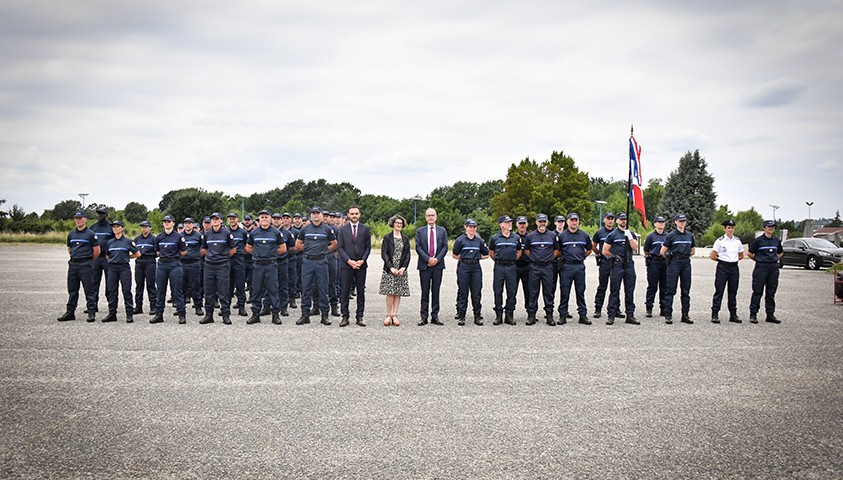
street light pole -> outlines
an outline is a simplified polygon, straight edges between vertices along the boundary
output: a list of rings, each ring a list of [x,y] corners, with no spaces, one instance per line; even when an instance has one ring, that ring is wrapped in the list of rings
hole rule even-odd
[[[812,219],[811,218],[811,206],[815,203],[813,202],[807,202],[807,201],[805,202],[808,207],[808,220]]]
[[[775,221],[776,221],[776,212],[780,207],[781,206],[771,204],[768,206],[772,207],[773,211],[773,216],[772,220]]]
[[[85,197],[89,195],[89,193],[79,193],[78,196],[80,196],[82,200],[82,208],[84,211],[85,205]]]
[[[417,193],[412,199],[414,202],[414,219],[413,224],[415,225],[417,221],[417,202],[422,199]]]
[[[607,204],[607,202],[605,201],[600,200],[596,200],[595,203],[599,204],[600,211],[598,221],[597,223],[598,227],[602,224],[601,223],[603,216],[603,205]]]

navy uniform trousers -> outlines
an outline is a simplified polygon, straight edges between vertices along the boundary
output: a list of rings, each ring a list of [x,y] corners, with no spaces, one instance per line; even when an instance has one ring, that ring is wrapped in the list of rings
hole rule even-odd
[[[611,259],[603,257],[598,268],[598,286],[596,291],[594,307],[595,305],[595,310],[599,312],[603,307],[606,298],[606,294],[610,283],[610,279],[612,272],[612,263]]]
[[[157,292],[156,303],[156,313],[163,314],[166,301],[166,293],[167,283],[169,282],[173,303],[176,308],[177,314],[184,314],[185,310],[185,304],[182,287],[183,285],[183,270],[179,260],[167,261],[167,259],[161,259],[156,270],[156,288]]]
[[[555,272],[555,260],[546,263],[530,262],[530,299],[527,308],[528,315],[536,315],[538,308],[538,299],[539,291],[541,290],[544,302],[544,309],[546,316],[552,316],[553,314],[555,287]]]
[[[622,282],[624,287],[624,300],[625,312],[629,315],[633,315],[635,310],[634,297],[634,291],[636,279],[636,275],[633,261],[629,261],[625,263],[621,260],[617,260],[613,259],[609,260],[604,259],[604,264],[609,263],[611,267],[609,301],[608,300],[607,312],[609,317],[616,317],[620,310],[620,288]]]
[[[229,298],[232,299],[236,298],[238,307],[246,305],[246,283],[247,273],[245,256],[241,253],[236,253],[229,258]]]
[[[658,291],[659,297],[659,310],[662,314],[664,310],[664,299],[666,294],[667,276],[667,263],[663,256],[651,256],[647,266],[647,285],[645,305],[648,309],[653,308],[655,300],[656,291]]]
[[[135,304],[140,308],[143,304],[143,296],[144,288],[146,288],[148,298],[150,306],[150,313],[155,313],[155,303],[157,295],[156,280],[156,268],[157,266],[155,258],[141,258],[135,259],[135,269],[134,273],[135,281]]]
[[[299,281],[298,274],[299,270],[298,266],[301,259],[297,254],[289,254],[287,263],[288,269],[288,300],[289,305],[293,305],[299,288]]]
[[[529,263],[525,265],[516,265],[516,289],[520,283],[523,295],[523,300],[525,309],[529,303],[530,295],[529,284],[530,268]]]
[[[470,293],[474,315],[480,315],[482,311],[481,299],[482,283],[482,269],[479,263],[467,263],[464,261],[460,261],[457,268],[458,297],[457,298],[457,313],[460,317],[464,317],[466,313],[468,305],[468,297]]]
[[[74,312],[78,304],[80,283],[84,290],[86,301],[86,306],[89,312],[93,313],[96,309],[96,302],[94,292],[92,277],[92,259],[87,259],[80,261],[71,259],[68,264],[67,285],[68,296],[67,311]]]
[[[286,309],[288,305],[290,297],[289,271],[289,262],[288,257],[285,257],[277,261],[277,287],[280,309]],[[265,294],[263,304],[265,308],[271,308],[271,301]]]
[[[327,314],[329,310],[329,260],[325,258],[321,259],[309,259],[305,257],[302,264],[302,271],[301,275],[302,285],[302,295],[301,304],[302,312],[308,312],[311,307],[311,298],[315,289],[317,298],[312,304],[318,303],[322,314]]]
[[[203,270],[203,285],[205,302],[204,309],[206,314],[213,312],[215,302],[219,299],[221,316],[230,316],[231,295],[230,292],[230,263],[228,261],[218,264],[208,264],[206,261]]]
[[[186,299],[192,299],[194,307],[202,307],[202,294],[200,281],[201,270],[199,261],[182,260],[183,280],[183,293]]]
[[[271,310],[274,314],[280,312],[280,308],[278,282],[278,275],[277,271],[278,265],[276,260],[255,260],[253,272],[251,297],[252,299],[251,309],[254,315],[258,315],[261,309],[261,303],[264,296],[268,296],[271,306]]]
[[[108,302],[108,308],[109,314],[117,312],[118,306],[118,293],[121,289],[124,301],[125,311],[127,315],[133,314],[134,308],[132,290],[132,278],[131,269],[128,263],[123,264],[113,264],[109,265],[109,273],[106,279],[107,282],[106,291]]]
[[[98,308],[99,294],[102,284],[105,283],[106,295],[106,299],[108,296],[108,285],[109,265],[103,253],[102,255],[92,262],[91,269],[92,267],[92,283],[94,296],[95,312]],[[103,282],[103,277],[105,277],[105,282]]]
[[[518,273],[516,265],[512,262],[508,263],[496,261],[494,266],[493,275],[494,310],[496,314],[509,313],[513,313],[515,308],[517,299]],[[506,292],[506,302],[504,307],[503,298],[504,288]]]
[[[779,268],[777,263],[770,262],[768,263],[756,263],[752,276],[752,292],[749,310],[751,315],[757,314],[760,309],[760,303],[762,292],[765,294],[765,312],[770,315],[775,313],[775,294],[777,290],[779,275]]]
[[[681,311],[683,315],[688,315],[690,308],[691,268],[691,263],[690,258],[674,258],[669,262],[667,270],[667,288],[664,300],[663,311],[666,317],[672,316],[674,298],[676,294],[678,285],[681,284],[681,291],[680,295],[681,301]]]
[[[730,262],[718,261],[715,274],[715,292],[712,301],[712,314],[719,313],[724,292],[728,286],[727,306],[731,315],[736,315],[737,311],[737,303],[736,296],[739,285],[739,273],[738,262]]]
[[[564,263],[560,275],[560,298],[559,307],[560,319],[565,319],[568,313],[568,308],[571,286],[574,285],[578,313],[581,317],[587,314],[587,310],[585,298],[586,280],[584,262]]]

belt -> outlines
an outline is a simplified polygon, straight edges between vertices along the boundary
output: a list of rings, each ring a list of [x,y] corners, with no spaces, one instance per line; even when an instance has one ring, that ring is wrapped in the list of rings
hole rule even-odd
[[[277,263],[285,263],[288,261],[288,257],[284,256],[286,257],[281,257],[277,258]]]
[[[159,263],[166,263],[175,262],[179,262],[179,259],[175,258],[159,258]]]
[[[190,264],[197,263],[198,261],[198,259],[182,259],[181,262],[185,264]]]
[[[479,260],[473,259],[460,259],[460,261],[458,262],[469,265],[474,264],[479,264]]]
[[[154,256],[148,256],[144,255],[144,256],[139,257],[135,260],[137,261],[139,260],[142,261],[153,261],[157,258]]]
[[[75,264],[79,264],[88,262],[92,261],[92,260],[91,256],[87,258],[71,258],[69,259],[69,263]]]
[[[543,266],[548,265],[554,263],[554,261],[549,261],[545,262],[541,261],[536,261],[532,260],[529,262],[533,265],[539,266]]]
[[[319,255],[311,255],[305,254],[305,258],[309,260],[322,260],[326,258],[326,256],[325,254]]]
[[[564,261],[564,264],[576,265],[580,265],[583,264],[583,261]]]
[[[651,254],[649,258],[652,260],[650,261],[664,262],[665,260],[665,258],[663,256],[659,255],[655,255]]]
[[[254,261],[256,262],[255,263],[259,265],[270,265],[277,262],[275,261],[277,260],[263,259],[258,259]]]
[[[737,266],[738,262],[737,261],[733,262],[724,261],[722,260],[718,260],[718,265],[721,264],[725,266]]]
[[[509,266],[515,264],[515,261],[513,260],[495,260],[495,263],[499,265],[505,266]]]
[[[235,254],[231,256],[241,256],[245,255],[241,252],[235,252]]]
[[[672,255],[673,259],[689,259],[690,257],[690,255],[674,254]]]

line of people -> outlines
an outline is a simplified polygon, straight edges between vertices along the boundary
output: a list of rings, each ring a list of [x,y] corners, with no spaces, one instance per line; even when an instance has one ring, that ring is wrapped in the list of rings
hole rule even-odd
[[[226,227],[219,212],[208,216],[201,232],[190,217],[176,228],[173,216],[164,216],[162,233],[152,236],[150,222],[141,222],[141,234],[132,240],[124,236],[122,221],[108,222],[106,209],[97,209],[98,221],[88,229],[85,212],[75,213],[76,228],[68,234],[68,299],[66,311],[58,321],[74,320],[81,285],[85,292],[88,321],[95,322],[101,280],[105,277],[108,314],[102,322],[117,321],[118,295],[122,291],[127,323],[142,310],[144,288],[148,294],[151,323],[163,323],[167,285],[180,324],[186,323],[186,303],[192,300],[200,324],[213,323],[217,307],[224,323],[231,324],[231,311],[247,317],[246,304],[252,304],[247,324],[259,323],[262,315],[272,315],[272,323],[280,325],[300,296],[301,314],[296,325],[310,324],[310,316],[319,316],[322,325],[332,325],[328,315],[342,317],[340,327],[351,325],[350,299],[356,296],[354,323],[365,328],[365,290],[368,259],[371,252],[371,231],[360,220],[360,209],[352,205],[345,215],[326,213],[314,206],[308,217],[259,211],[257,223],[247,214],[241,224],[237,213],[229,213]],[[527,217],[516,217],[503,216],[498,219],[499,229],[487,243],[477,233],[477,222],[469,218],[464,222],[465,234],[458,236],[449,252],[457,262],[456,317],[459,326],[465,325],[470,297],[474,324],[482,325],[482,260],[493,259],[494,323],[515,325],[516,290],[521,287],[529,325],[536,324],[541,292],[545,322],[551,326],[564,324],[574,316],[569,313],[570,292],[574,289],[579,324],[591,325],[585,298],[585,259],[594,253],[599,271],[593,318],[601,318],[608,289],[607,324],[612,325],[617,318],[636,325],[634,295],[636,280],[633,253],[639,249],[639,236],[627,228],[627,215],[606,213],[602,227],[591,237],[580,228],[578,213],[555,217],[556,230],[549,230],[547,214],[537,214],[534,231],[528,231]],[[654,218],[655,229],[642,244],[647,272],[646,317],[653,317],[658,294],[659,315],[672,324],[674,296],[680,292],[681,322],[690,324],[691,257],[695,252],[694,238],[686,229],[687,218],[681,213],[674,218],[675,229],[667,234],[664,216]],[[448,250],[448,232],[438,223],[435,209],[425,211],[426,225],[416,230],[415,247],[421,292],[418,326],[444,324],[440,317],[440,288]],[[388,220],[393,230],[381,242],[383,265],[379,293],[386,297],[385,326],[400,326],[398,314],[401,298],[410,295],[408,274],[412,242],[402,231],[407,221],[397,214]],[[779,323],[775,315],[775,299],[782,246],[775,234],[775,221],[764,221],[764,233],[752,242],[747,256],[755,261],[749,310],[751,322],[757,323],[761,297],[765,295],[766,322]],[[723,296],[726,292],[730,322],[741,323],[737,313],[738,262],[745,257],[742,243],[734,235],[734,221],[723,222],[725,234],[716,241],[710,258],[717,262],[711,321],[717,324]],[[136,258],[134,298],[129,259]],[[560,294],[558,309],[553,311],[557,286]],[[621,311],[621,288],[625,298]]]

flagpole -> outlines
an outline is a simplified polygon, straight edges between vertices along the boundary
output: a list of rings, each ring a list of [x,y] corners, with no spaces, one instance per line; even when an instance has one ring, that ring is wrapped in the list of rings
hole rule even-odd
[[[627,198],[626,214],[627,220],[627,230],[629,230],[630,224],[630,209],[632,177],[632,162],[628,158],[628,175]],[[629,262],[629,240],[627,236],[626,240],[624,254],[625,262]],[[630,132],[630,136],[633,137],[633,126],[631,123]]]

